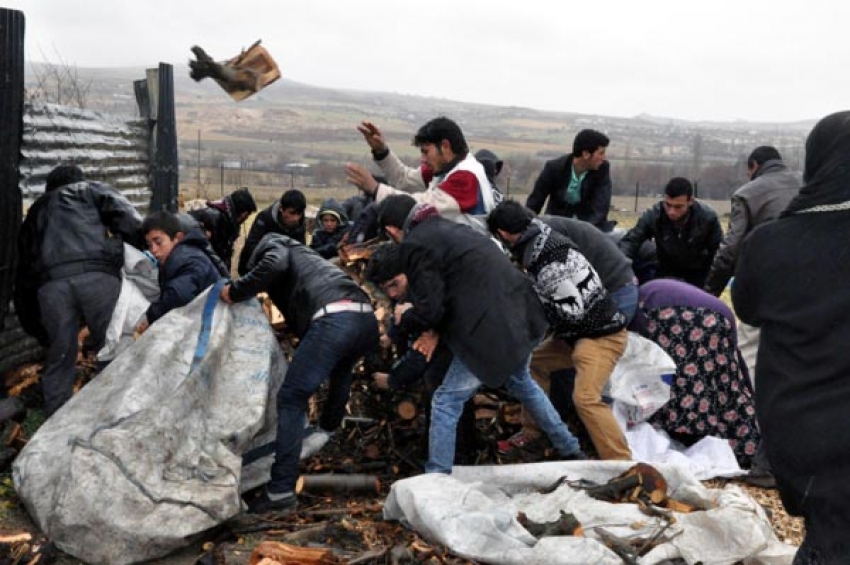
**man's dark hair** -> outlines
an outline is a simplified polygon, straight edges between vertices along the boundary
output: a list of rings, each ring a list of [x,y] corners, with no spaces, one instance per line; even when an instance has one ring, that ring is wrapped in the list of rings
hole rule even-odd
[[[534,216],[533,212],[515,200],[504,200],[497,205],[490,213],[487,218],[487,225],[490,232],[496,234],[496,229],[501,229],[506,231],[511,234],[520,234],[527,228]]]
[[[300,214],[304,214],[307,204],[305,195],[299,190],[295,189],[291,189],[284,192],[280,199],[280,209],[293,209]]]
[[[419,128],[413,140],[413,146],[420,147],[425,144],[430,143],[439,146],[443,140],[448,140],[450,144],[452,151],[460,157],[464,157],[468,154],[469,150],[467,143],[461,130],[457,123],[446,117],[442,116],[431,120]]]
[[[747,165],[751,170],[755,164],[761,165],[770,160],[783,160],[778,150],[772,146],[760,146],[753,150],[747,160]]]
[[[390,226],[402,229],[410,212],[417,203],[411,196],[404,194],[398,194],[387,197],[380,203],[378,213],[378,221],[381,231],[388,226]]]
[[[242,187],[229,195],[233,204],[235,215],[238,215],[246,212],[250,214],[257,210],[256,204],[248,188],[246,187]]]
[[[83,172],[77,165],[69,164],[64,164],[56,167],[49,172],[46,178],[45,192],[48,192],[67,185],[79,182],[84,181],[85,177]]]
[[[608,147],[610,141],[608,137],[601,132],[591,129],[585,129],[578,132],[574,139],[572,153],[574,157],[581,157],[583,151],[587,151],[592,154],[600,147]]]
[[[367,280],[376,285],[380,285],[392,279],[403,272],[403,264],[401,259],[399,246],[393,243],[387,243],[379,246],[375,249],[370,258],[365,271],[365,275]]]
[[[666,184],[664,195],[674,198],[685,195],[689,198],[693,197],[693,187],[690,181],[683,177],[674,177]]]
[[[178,232],[182,232],[183,228],[180,219],[177,215],[165,210],[161,210],[152,213],[145,217],[141,226],[141,232],[144,237],[152,230],[159,230],[168,235],[171,239],[175,238]]]

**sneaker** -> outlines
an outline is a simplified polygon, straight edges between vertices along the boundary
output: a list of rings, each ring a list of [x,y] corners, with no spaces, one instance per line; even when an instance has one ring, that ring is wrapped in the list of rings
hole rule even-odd
[[[264,489],[261,495],[248,501],[248,513],[257,514],[263,514],[274,513],[281,516],[289,514],[295,510],[297,506],[297,498],[294,492],[283,493],[282,495],[276,495],[272,494],[276,499],[270,498],[270,494],[267,489]]]
[[[534,436],[520,431],[506,440],[497,441],[497,449],[500,454],[506,456],[518,455],[521,452],[544,452],[547,440],[542,436]]]
[[[319,452],[327,443],[333,433],[329,432],[317,427],[318,428],[305,429],[305,435],[302,441],[302,448],[300,456],[302,460],[310,457]]]

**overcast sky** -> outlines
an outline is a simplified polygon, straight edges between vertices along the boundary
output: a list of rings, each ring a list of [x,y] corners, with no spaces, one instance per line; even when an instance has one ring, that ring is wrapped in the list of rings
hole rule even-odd
[[[149,67],[161,62],[183,65],[191,57],[190,46],[198,44],[219,61],[230,58],[259,38],[277,61],[285,78],[317,86],[394,92],[492,104],[628,117],[643,113],[687,119],[782,121],[820,118],[831,112],[850,108],[850,45],[847,40],[850,2],[839,0],[606,0],[602,1],[516,0],[459,0],[420,2],[405,0],[202,0],[0,0],[0,5],[25,11],[27,60],[61,60],[80,67]]]

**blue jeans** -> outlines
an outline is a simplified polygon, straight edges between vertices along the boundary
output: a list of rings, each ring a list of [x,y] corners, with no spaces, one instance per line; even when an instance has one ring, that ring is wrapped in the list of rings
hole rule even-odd
[[[309,399],[325,380],[329,379],[329,395],[320,422],[322,429],[334,430],[341,422],[350,393],[351,371],[358,359],[378,346],[379,333],[377,321],[373,313],[342,312],[326,315],[312,322],[307,332],[296,349],[277,397],[277,434],[275,442],[275,461],[271,469],[271,480],[267,489],[274,493],[293,492],[298,476],[299,458],[302,446],[303,431]]]
[[[618,311],[626,317],[626,327],[630,324],[635,314],[639,298],[638,286],[631,281],[616,291],[610,293],[612,300],[616,303]]]
[[[432,399],[432,409],[429,436],[429,457],[425,467],[425,472],[450,473],[455,454],[456,429],[465,402],[472,397],[481,385],[481,382],[456,355],[448,369],[443,383],[435,392]],[[524,360],[519,369],[510,376],[504,386],[506,391],[522,403],[525,410],[528,410],[540,427],[547,435],[560,454],[565,455],[576,453],[580,449],[579,442],[562,420],[544,392],[531,377],[529,370],[530,355]]]

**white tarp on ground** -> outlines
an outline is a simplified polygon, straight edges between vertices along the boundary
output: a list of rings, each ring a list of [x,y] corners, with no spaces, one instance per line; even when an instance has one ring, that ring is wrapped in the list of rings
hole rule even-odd
[[[235,516],[241,509],[242,454],[274,435],[275,397],[287,363],[257,300],[231,305],[216,303],[218,287],[212,287],[187,306],[170,312],[150,327],[136,343],[121,354],[40,428],[13,465],[16,490],[39,527],[64,551],[90,563],[125,564],[159,557],[191,542],[194,536]]]
[[[597,540],[595,530],[601,528],[619,537],[649,537],[658,531],[660,520],[641,513],[635,504],[613,504],[592,499],[583,491],[564,484],[550,494],[540,494],[538,490],[548,487],[565,475],[571,480],[586,479],[602,484],[625,470],[634,463],[618,461],[560,462],[474,467],[455,467],[452,475],[426,474],[395,482],[384,506],[384,518],[400,521],[433,543],[446,545],[452,552],[467,558],[496,565],[610,565],[622,565],[623,560]],[[676,523],[663,534],[670,539],[639,560],[642,565],[658,564],[666,559],[683,558],[688,564],[727,565],[740,561],[747,565],[789,565],[797,548],[779,542],[761,506],[734,485],[721,489],[706,489],[683,467],[659,464],[658,469],[668,479],[670,496],[684,502],[701,505],[709,509],[688,514],[676,513]],[[585,537],[560,536],[535,539],[516,519],[518,512],[523,511],[530,520],[540,523],[557,520],[561,510],[574,514],[584,528]]]

